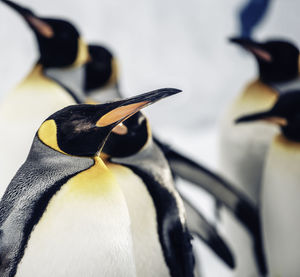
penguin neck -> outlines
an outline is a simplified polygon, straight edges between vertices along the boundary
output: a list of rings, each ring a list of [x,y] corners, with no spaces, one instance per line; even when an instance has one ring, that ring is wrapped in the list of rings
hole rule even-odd
[[[75,66],[77,67],[55,68],[44,68],[43,72],[44,72],[45,76],[59,84],[71,90],[75,95],[78,100],[78,102],[82,103],[85,96],[83,89],[84,71],[84,66]]]
[[[282,95],[286,92],[292,90],[299,90],[300,88],[300,75],[296,76],[296,77],[286,81],[280,82],[272,81],[274,82],[267,82],[272,88],[279,92],[280,95]]]
[[[110,160],[114,163],[123,164],[127,165],[134,166],[151,175],[159,178],[159,180],[163,180],[165,184],[169,184],[172,188],[173,184],[173,180],[169,166],[167,161],[161,150],[154,142],[150,136],[146,144],[140,151],[133,155],[127,157],[117,158],[112,157]]]
[[[43,71],[44,69],[43,65],[39,63],[36,63],[35,65],[29,73],[21,83],[19,86],[33,85],[31,84],[34,82],[38,83],[40,81],[52,81],[45,76]]]
[[[53,89],[57,90],[57,89],[66,91],[62,88],[55,82],[46,76],[45,77],[44,71],[44,67],[40,63],[36,63],[32,70],[29,73],[17,87],[16,86],[15,92],[22,92],[26,90],[33,92],[34,91],[38,92],[42,91],[46,91],[45,88],[47,88],[47,91],[51,91]]]

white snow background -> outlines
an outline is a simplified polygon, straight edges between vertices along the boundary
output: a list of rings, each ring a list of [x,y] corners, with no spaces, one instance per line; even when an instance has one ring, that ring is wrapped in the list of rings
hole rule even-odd
[[[87,0],[83,1],[65,0],[23,0],[17,2],[32,8],[38,15],[47,16],[63,17],[75,23],[86,41],[103,44],[111,48],[117,57],[120,65],[121,79],[120,84],[125,96],[129,96],[163,87],[173,87],[182,89],[183,93],[167,99],[146,109],[147,114],[156,133],[160,136],[192,157],[213,169],[217,169],[217,125],[227,104],[241,91],[246,82],[251,80],[255,75],[256,70],[253,58],[228,42],[228,37],[238,34],[238,25],[237,12],[246,1],[225,0],[125,0],[121,1],[107,0]],[[28,72],[38,57],[34,36],[21,17],[8,7],[0,2],[0,98],[18,83]],[[255,33],[255,37],[262,40],[274,37],[283,37],[291,40],[300,45],[299,11],[300,0],[273,0],[266,17]],[[205,245],[197,241],[196,245],[200,250],[202,261],[202,271],[204,276],[231,276],[226,267],[215,258]],[[214,221],[212,200],[208,195],[187,189],[185,193],[191,196],[210,220]]]

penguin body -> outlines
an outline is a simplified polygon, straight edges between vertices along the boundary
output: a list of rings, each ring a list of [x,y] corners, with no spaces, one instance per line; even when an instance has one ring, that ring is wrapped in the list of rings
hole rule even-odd
[[[117,164],[109,164],[108,168],[112,171],[121,187],[123,193],[126,200],[131,221],[131,225],[133,245],[133,250],[135,258],[137,276],[153,276],[154,271],[160,276],[170,276],[169,270],[165,261],[157,230],[157,222],[155,206],[151,197],[143,181],[128,168]]]
[[[45,72],[50,69],[55,72],[55,68],[73,69],[79,67],[88,60],[88,56],[87,47],[81,39],[75,27],[67,21],[56,19],[43,18],[36,16],[33,12],[10,1],[2,1],[18,12],[28,24],[35,34],[39,45],[40,56],[39,60],[27,77],[12,91],[5,96],[0,104],[0,127],[6,131],[2,133],[0,140],[0,150],[2,154],[0,160],[0,174],[1,178],[0,195],[2,196],[13,175],[25,160],[36,130],[47,116],[64,107],[78,102],[78,98],[65,89],[50,78],[46,76]],[[21,127],[22,131],[23,140],[17,139],[20,134]],[[11,153],[18,153],[17,157]]]
[[[248,85],[242,94],[238,96],[229,109],[222,123],[220,142],[220,166],[222,174],[247,195],[255,205],[257,204],[262,174],[262,167],[266,152],[273,136],[277,132],[277,128],[258,121],[252,126],[235,126],[234,120],[244,114],[265,110],[273,106],[278,97],[278,92],[269,86],[265,84],[260,80],[256,80]]]
[[[299,175],[298,170],[300,159],[300,138],[299,134],[300,126],[299,116],[300,90],[288,91],[281,95],[276,103],[272,108],[262,112],[246,115],[237,119],[238,123],[262,120],[281,126],[281,134],[276,135],[271,144],[266,158],[263,177],[261,201],[261,212],[262,224],[266,253],[270,276],[297,276],[300,269],[298,261],[300,241],[299,236],[299,225],[297,221],[297,216],[300,210],[298,196],[300,192],[299,187]]]
[[[12,251],[4,242],[8,242],[14,246],[14,263],[4,270],[0,270],[2,276],[95,276],[100,273],[104,276],[135,276],[135,270],[131,242],[130,221],[125,200],[113,177],[105,167],[102,161],[68,156],[52,151],[35,138],[31,154],[10,185],[10,193],[20,191],[19,185],[21,181],[23,190],[12,199],[9,194],[4,196],[2,208],[7,209],[6,203],[10,203],[9,207],[14,205],[18,208],[10,208],[9,215],[2,219],[1,229],[2,233],[0,252]],[[25,247],[24,256],[20,257],[20,251]],[[24,226],[24,234],[17,226]],[[44,173],[41,181],[40,177],[40,173]],[[81,181],[88,180],[88,185]],[[6,214],[1,208],[1,215]],[[47,207],[43,204],[48,200]],[[7,260],[2,258],[4,265]],[[17,220],[10,220],[13,216]],[[22,204],[19,199],[23,199]],[[38,225],[32,227],[34,223]]]
[[[107,166],[114,174],[117,178],[122,189],[128,204],[132,227],[134,249],[136,260],[138,276],[153,276],[153,269],[158,269],[155,271],[160,276],[193,276],[194,264],[194,259],[190,240],[191,238],[186,226],[183,203],[174,186],[172,177],[168,163],[160,149],[152,140],[151,133],[147,120],[141,113],[138,113],[123,123],[128,133],[120,135],[112,133],[105,146],[103,152],[110,156],[109,162]],[[118,149],[121,151],[111,151],[117,142],[120,146],[127,145],[127,149]],[[135,144],[130,146],[128,142],[128,137]],[[142,208],[147,206],[146,213],[142,213]]]
[[[8,94],[0,105],[0,125],[3,130],[0,140],[0,150],[2,154],[0,160],[0,172],[1,178],[0,195],[2,196],[7,186],[17,170],[25,160],[34,136],[34,130],[37,130],[42,121],[55,111],[75,102],[74,100],[66,91],[53,81],[48,79],[43,76],[41,66],[37,65],[25,80],[12,92]],[[22,141],[18,138],[22,134]]]
[[[277,130],[272,126],[267,125],[263,123],[255,123],[252,127],[238,126],[234,126],[234,120],[244,114],[262,111],[271,108],[275,103],[282,92],[289,86],[298,86],[299,70],[299,50],[292,43],[281,40],[268,41],[264,43],[260,43],[247,39],[233,38],[231,41],[238,44],[253,54],[257,62],[259,74],[259,78],[248,85],[241,95],[240,94],[229,108],[222,123],[220,139],[220,168],[225,177],[241,188],[250,198],[254,204],[258,204],[259,195],[263,164],[265,155],[272,138]]]
[[[231,39],[253,54],[257,62],[259,74],[259,78],[248,85],[241,95],[240,94],[229,108],[225,116],[221,126],[219,146],[220,152],[220,166],[221,172],[224,176],[249,197],[253,204],[259,208],[259,203],[263,170],[264,163],[268,148],[274,135],[278,133],[278,129],[274,126],[269,125],[263,122],[256,122],[251,126],[247,126],[235,125],[234,120],[244,114],[262,111],[271,108],[277,100],[285,85],[296,84],[299,74],[298,64],[299,60],[299,50],[290,42],[277,40],[260,43],[247,39]],[[266,274],[266,265],[262,266],[263,262],[261,263],[260,270],[256,265],[255,258],[251,252],[251,241],[248,234],[224,211],[222,214],[222,225],[225,230],[225,236],[233,248],[237,259],[236,276],[258,276]],[[259,233],[260,234],[260,226],[257,226]]]
[[[126,200],[118,183],[99,155],[111,131],[120,123],[142,108],[162,98],[178,92],[178,90],[162,89],[125,100],[99,105],[80,105],[67,107],[49,117],[41,126],[35,137],[29,156],[8,187],[0,203],[0,268],[1,276],[109,276],[136,276],[130,221]]]
[[[298,276],[300,268],[298,259],[300,243],[299,234],[299,225],[296,220],[300,210],[299,197],[299,179],[300,175],[298,172],[300,161],[300,142],[292,142],[282,135],[277,135],[270,146],[270,150],[267,157],[264,172],[262,192],[262,218],[263,230],[266,248],[266,254],[269,266],[270,276]]]

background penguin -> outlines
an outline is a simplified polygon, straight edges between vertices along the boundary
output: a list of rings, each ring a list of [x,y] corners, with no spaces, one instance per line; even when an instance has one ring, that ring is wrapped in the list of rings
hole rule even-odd
[[[90,56],[90,60],[86,64],[85,66],[83,87],[86,98],[96,102],[105,102],[114,99],[122,98],[119,88],[119,77],[118,64],[116,59],[112,52],[108,48],[98,45],[93,44],[89,44],[88,48]]]
[[[261,211],[262,215],[263,231],[266,248],[267,259],[270,273],[270,276],[298,276],[300,271],[299,259],[300,251],[300,244],[298,216],[300,210],[299,197],[300,193],[299,182],[300,175],[299,171],[300,161],[300,90],[293,90],[281,95],[276,103],[271,109],[264,112],[256,113],[241,117],[237,121],[237,123],[250,122],[258,120],[263,120],[280,126],[281,133],[276,135],[271,144],[266,158],[263,176],[261,204],[262,206]]]
[[[106,165],[113,173],[116,177],[122,189],[128,204],[129,212],[131,220],[133,236],[133,240],[138,276],[193,276],[194,263],[190,238],[185,222],[184,210],[183,203],[173,184],[172,176],[167,162],[159,148],[153,143],[149,126],[145,117],[140,112],[125,122],[118,134],[112,133],[105,146],[102,152],[110,156],[109,161]],[[161,257],[158,256],[157,246],[161,249],[169,273],[159,270]],[[155,246],[153,235],[155,235],[157,241]]]
[[[300,87],[299,76],[299,50],[292,43],[281,40],[268,41],[264,43],[259,43],[248,39],[236,38],[230,41],[240,45],[254,55],[258,66],[259,74],[258,79],[250,83],[229,108],[222,122],[222,127],[220,133],[220,167],[222,174],[243,190],[250,198],[254,204],[258,203],[263,161],[266,152],[271,139],[277,130],[272,126],[262,123],[257,123],[249,128],[242,126],[235,126],[234,120],[241,115],[264,110],[272,107],[278,98],[280,91],[296,86]]]
[[[278,131],[274,126],[270,126],[259,121],[251,126],[235,126],[234,120],[243,114],[261,111],[272,107],[282,90],[286,87],[290,87],[299,86],[299,71],[298,67],[299,55],[298,49],[290,42],[278,40],[270,41],[263,43],[259,43],[252,40],[239,38],[230,40],[240,45],[254,55],[258,66],[259,74],[258,79],[250,83],[229,108],[222,122],[220,133],[219,147],[220,153],[220,168],[222,175],[245,193],[250,198],[254,205],[258,205],[263,165],[267,150],[272,138]],[[258,271],[252,254],[250,248],[252,242],[249,238],[247,233],[245,233],[230,215],[222,212],[222,226],[225,231],[225,236],[231,245],[237,258],[236,276],[260,276],[262,270]],[[256,230],[261,230],[258,225]]]
[[[68,22],[58,19],[43,18],[36,16],[33,12],[10,1],[2,0],[5,3],[21,14],[30,27],[35,33],[38,43],[40,54],[39,60],[27,77],[11,92],[6,95],[0,105],[0,126],[3,131],[0,138],[0,150],[1,154],[0,163],[0,195],[2,195],[5,188],[8,184],[16,171],[24,161],[28,152],[35,132],[43,120],[50,114],[68,105],[77,103],[76,97],[45,75],[45,71],[51,68],[63,67],[67,71],[78,67],[87,61],[89,57],[87,47],[81,39],[78,32],[74,26]],[[17,138],[22,134],[22,140]]]
[[[78,105],[66,107],[52,115],[42,124],[37,133],[27,160],[14,177],[0,203],[0,272],[2,277],[15,276],[97,276],[136,276],[135,267],[135,260],[132,250],[130,219],[125,199],[116,179],[99,156],[106,140],[113,128],[142,108],[160,99],[179,92],[174,89],[162,89],[131,98],[101,105]]]
[[[182,204],[174,187],[168,163],[160,149],[153,141],[150,128],[147,120],[141,113],[137,113],[129,119],[124,122],[118,133],[112,132],[105,145],[103,152],[111,157],[109,161],[120,166],[108,166],[114,173],[124,191],[124,194],[129,206],[129,210],[131,217],[137,244],[133,238],[138,260],[137,265],[137,271],[139,276],[147,276],[144,270],[148,268],[149,277],[153,275],[150,269],[155,269],[154,258],[148,256],[156,252],[151,250],[154,246],[153,244],[149,245],[149,232],[151,232],[151,228],[156,228],[156,215],[161,220],[165,221],[174,216],[169,213],[168,208],[173,214],[174,210],[171,206],[176,206],[178,210],[178,214],[182,213]],[[230,251],[218,234],[214,227],[211,226],[193,206],[185,202],[188,229],[202,238],[215,252],[220,257],[232,268],[234,265],[234,259]],[[165,224],[160,224],[158,230],[161,244],[162,242],[165,257],[167,262],[171,267],[172,271],[184,271],[174,266],[177,264],[182,267],[183,263],[174,262],[176,257],[171,256],[171,261],[168,252],[182,252],[182,250],[175,251],[169,248],[168,244],[163,236],[164,231],[160,228]],[[154,185],[157,189],[153,191],[150,179],[144,184],[139,181],[139,178],[145,180],[145,174],[154,180],[160,180],[162,188],[162,192],[158,192],[158,184]],[[142,213],[139,207],[143,207],[146,205],[152,207],[144,209],[150,212],[155,206],[156,212],[153,211],[153,215]],[[128,170],[135,173],[138,177],[135,182],[132,176],[127,180]],[[161,204],[162,200],[161,197],[169,199],[164,205]],[[140,253],[143,249],[148,249],[146,255]],[[145,246],[140,242],[144,240],[144,244],[149,246]],[[175,245],[173,240],[171,248]],[[150,191],[150,196],[145,192]]]

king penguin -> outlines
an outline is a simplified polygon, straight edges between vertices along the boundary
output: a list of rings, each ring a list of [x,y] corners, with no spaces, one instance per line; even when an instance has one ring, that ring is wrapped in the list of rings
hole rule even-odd
[[[26,78],[12,91],[5,95],[0,105],[0,128],[5,131],[1,133],[0,140],[0,150],[1,154],[0,161],[0,195],[2,195],[6,187],[9,183],[13,175],[25,160],[31,144],[35,132],[45,118],[56,111],[66,106],[77,103],[78,99],[56,82],[46,76],[47,70],[58,68],[63,68],[67,71],[79,67],[89,59],[88,50],[86,45],[80,37],[78,32],[72,24],[66,21],[58,19],[42,18],[37,16],[31,11],[7,0],[0,1],[5,3],[19,13],[23,17],[35,34],[38,42],[40,57],[38,61]],[[18,139],[21,132],[22,140]],[[15,156],[13,153],[19,153]]]
[[[131,98],[100,105],[89,105],[85,104],[69,106],[53,114],[44,121],[36,134],[28,157],[9,185],[0,203],[0,272],[2,277],[57,276],[71,277],[82,276],[136,276],[136,263],[133,250],[131,224],[125,197],[113,173],[99,156],[111,131],[122,122],[144,107],[158,100],[179,92],[175,89],[162,89]],[[164,234],[168,247],[176,234],[172,232],[172,228],[166,228]],[[177,222],[175,214],[165,223]],[[182,254],[185,259],[189,258],[182,253],[168,253],[177,256]],[[181,237],[177,237],[176,246],[181,244]],[[149,244],[156,237],[152,235],[149,239]],[[193,276],[191,275],[172,275],[176,276]],[[172,225],[176,231],[177,224]]]
[[[266,253],[270,276],[284,276],[289,277],[298,276],[300,271],[299,259],[300,251],[300,239],[299,234],[300,226],[298,222],[298,215],[300,211],[299,197],[300,193],[299,181],[300,175],[299,171],[300,159],[300,90],[291,90],[280,96],[277,102],[270,110],[241,117],[237,119],[237,123],[243,123],[261,120],[275,124],[280,127],[280,133],[274,137],[268,151],[264,167],[261,198],[261,212],[263,232],[266,249]]]
[[[113,173],[121,187],[128,205],[131,222],[133,238],[133,244],[136,260],[137,275],[146,277],[155,276],[193,276],[194,261],[190,239],[191,238],[186,225],[185,218],[185,213],[183,203],[179,195],[174,186],[171,172],[167,161],[158,146],[153,143],[149,124],[145,116],[141,113],[137,113],[127,120],[120,126],[112,132],[104,147],[102,152],[109,157],[106,165]]]
[[[268,125],[262,122],[258,122],[250,126],[236,126],[233,121],[238,117],[244,114],[262,111],[272,107],[282,92],[288,87],[300,87],[299,76],[299,51],[293,43],[282,40],[272,40],[262,43],[247,39],[239,38],[231,39],[232,42],[240,45],[253,54],[257,63],[259,74],[258,78],[246,86],[243,92],[236,98],[227,111],[222,121],[220,133],[219,147],[220,153],[220,166],[221,174],[249,197],[253,204],[259,209],[259,204],[261,181],[264,161],[268,147],[271,142],[272,138],[278,131],[276,127]],[[248,232],[246,234],[229,214],[221,212],[221,217],[222,225],[225,231],[225,236],[232,248],[237,258],[236,276],[260,276],[265,274],[267,269],[266,265],[258,269],[251,249],[252,240],[249,240]],[[261,234],[261,226],[256,226],[257,234]],[[259,224],[260,218],[256,223]]]
[[[264,159],[269,143],[273,136],[277,131],[276,127],[261,123],[254,124],[251,128],[243,126],[236,126],[233,121],[241,115],[265,110],[273,106],[281,92],[291,88],[300,87],[299,70],[299,51],[293,43],[281,40],[273,40],[261,43],[247,39],[235,38],[231,42],[238,44],[253,54],[257,63],[259,74],[258,79],[251,82],[237,98],[228,109],[223,121],[220,136],[220,167],[224,176],[240,187],[250,198],[254,204],[258,204],[261,178]]]

